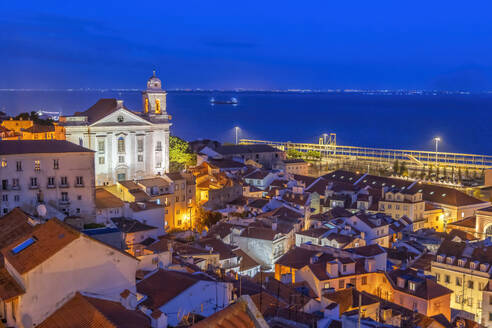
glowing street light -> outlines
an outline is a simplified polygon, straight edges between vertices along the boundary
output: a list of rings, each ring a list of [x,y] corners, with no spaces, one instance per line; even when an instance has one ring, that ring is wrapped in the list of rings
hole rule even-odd
[[[235,129],[235,144],[238,144],[238,137],[239,129],[241,129],[237,126],[233,129]]]
[[[435,142],[435,147],[436,151],[435,149],[436,155],[436,168],[438,164],[438,143],[442,140],[438,137],[436,137],[433,139]]]

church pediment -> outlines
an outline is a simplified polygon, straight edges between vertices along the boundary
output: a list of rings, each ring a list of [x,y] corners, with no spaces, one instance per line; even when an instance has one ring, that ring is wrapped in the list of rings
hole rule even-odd
[[[105,116],[99,120],[90,125],[93,127],[100,126],[135,126],[152,125],[152,123],[136,114],[124,108],[120,108],[109,114]]]

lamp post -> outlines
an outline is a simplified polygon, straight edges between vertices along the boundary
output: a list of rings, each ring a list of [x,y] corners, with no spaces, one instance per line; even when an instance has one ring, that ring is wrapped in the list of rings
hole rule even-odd
[[[238,144],[238,137],[239,127],[237,126],[233,129],[235,129],[235,144]]]
[[[436,151],[435,149],[436,155],[436,168],[437,170],[438,160],[438,145],[439,141],[440,141],[442,140],[438,137],[436,137],[433,139],[435,142],[435,147]]]

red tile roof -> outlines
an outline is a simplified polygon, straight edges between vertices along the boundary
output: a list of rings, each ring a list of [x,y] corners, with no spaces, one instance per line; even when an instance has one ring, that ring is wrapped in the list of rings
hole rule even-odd
[[[73,297],[36,327],[41,328],[65,328],[69,327],[76,328],[131,328],[135,327],[150,328],[150,319],[139,311],[127,309],[117,302],[101,299],[85,296],[77,292]]]

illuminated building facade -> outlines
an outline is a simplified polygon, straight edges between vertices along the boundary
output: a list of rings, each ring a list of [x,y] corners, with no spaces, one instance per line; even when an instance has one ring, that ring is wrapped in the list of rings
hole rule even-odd
[[[118,181],[147,178],[166,173],[169,168],[169,143],[170,117],[166,110],[166,93],[162,88],[161,80],[154,75],[147,81],[147,89],[142,92],[143,106],[142,112],[135,112],[125,107],[122,100],[112,99],[101,99],[94,105],[85,111],[76,113],[72,116],[65,116],[60,118],[60,124],[65,127],[67,140],[96,151],[95,161],[96,185],[111,185]]]
[[[53,123],[52,125],[45,125],[36,123],[31,120],[15,120],[11,119],[9,120],[4,120],[1,124],[4,128],[12,132],[12,133],[3,137],[2,136],[2,140],[65,140],[65,128],[57,123]]]

